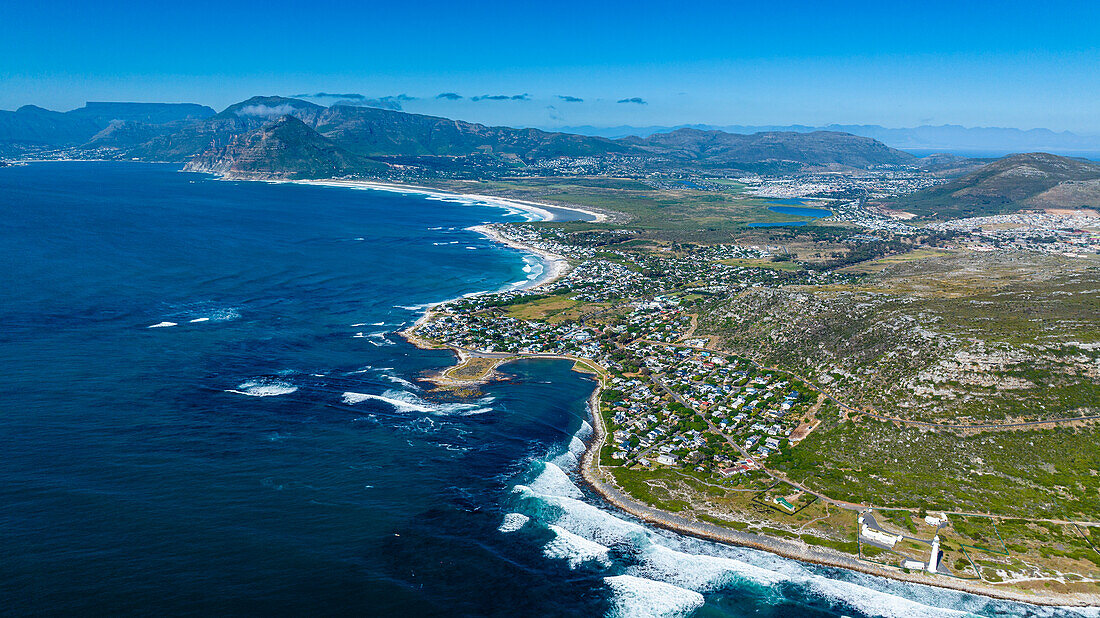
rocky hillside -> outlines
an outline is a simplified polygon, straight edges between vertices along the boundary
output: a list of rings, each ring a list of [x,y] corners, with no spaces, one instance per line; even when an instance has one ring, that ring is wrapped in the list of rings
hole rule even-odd
[[[225,146],[212,148],[193,158],[184,169],[241,177],[322,178],[347,175],[354,172],[383,171],[387,166],[352,153],[320,135],[294,116],[281,116],[256,130],[235,136]]]
[[[1100,206],[1100,164],[1045,153],[1014,154],[1000,159],[947,183],[895,199],[889,203],[890,207],[931,219],[948,219],[1001,214],[1032,208],[1071,208]]]
[[[699,333],[715,336],[725,348],[804,375],[852,405],[872,409],[883,415],[922,421],[966,423],[1008,419],[1043,419],[1087,415],[1100,408],[1100,343],[1096,329],[1097,303],[1094,292],[1100,279],[1100,269],[1086,260],[1020,252],[982,254],[960,253],[895,264],[863,281],[851,285],[760,287],[710,299],[701,314]]]

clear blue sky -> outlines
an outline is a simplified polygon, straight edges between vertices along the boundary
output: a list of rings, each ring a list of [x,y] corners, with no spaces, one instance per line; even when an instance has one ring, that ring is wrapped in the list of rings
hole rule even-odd
[[[227,1],[69,2],[0,0],[0,110],[31,103],[65,111],[90,100],[183,101],[203,103],[219,109],[254,94],[357,93],[374,99],[405,94],[403,109],[496,124],[543,126],[581,125],[860,123],[904,126],[951,123],[972,126],[1042,127],[1100,134],[1100,1],[955,1],[793,2],[599,2],[332,2],[316,0],[307,3]],[[481,95],[525,95],[525,99],[471,99]],[[445,91],[463,96],[455,100],[435,98]]]

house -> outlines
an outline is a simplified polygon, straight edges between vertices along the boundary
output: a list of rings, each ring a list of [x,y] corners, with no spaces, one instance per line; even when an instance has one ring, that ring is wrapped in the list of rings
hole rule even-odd
[[[657,463],[668,466],[673,466],[677,464],[677,456],[670,454],[662,454],[657,457]]]

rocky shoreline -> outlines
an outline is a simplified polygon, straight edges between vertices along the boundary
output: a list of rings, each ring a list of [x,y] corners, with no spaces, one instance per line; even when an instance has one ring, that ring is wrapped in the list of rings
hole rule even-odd
[[[904,582],[938,587],[1005,600],[1046,606],[1065,607],[1092,607],[1100,605],[1100,598],[1096,595],[1031,594],[999,588],[990,585],[916,573],[908,573],[879,566],[829,549],[777,538],[743,532],[688,518],[654,508],[635,500],[606,479],[599,466],[599,454],[607,433],[598,407],[602,385],[596,388],[588,401],[588,408],[594,431],[586,446],[579,470],[585,485],[611,505],[649,524],[697,538],[765,551],[787,558],[825,566],[837,567]]]
[[[697,538],[765,551],[787,558],[820,565],[841,568],[913,584],[926,585],[1016,602],[1055,607],[1091,607],[1100,605],[1100,595],[1041,593],[1029,594],[1022,591],[1008,590],[987,584],[891,569],[825,548],[788,540],[739,531],[692,519],[657,509],[637,501],[614,485],[600,469],[599,454],[607,434],[599,408],[599,399],[602,389],[602,381],[588,399],[588,409],[594,432],[587,442],[579,469],[584,484],[609,504],[649,524]],[[505,237],[488,225],[471,228],[502,244],[530,253],[536,254],[549,262],[560,264],[560,268],[548,269],[547,274],[529,289],[546,285],[565,275],[569,262],[562,257]],[[467,351],[450,346],[439,346],[416,336],[416,329],[432,318],[433,306],[412,326],[399,333],[416,347],[436,349],[444,347],[454,351],[460,364],[467,358]],[[514,360],[529,358],[555,358],[575,361],[579,359],[556,355],[517,355],[500,359],[482,379],[463,384],[471,385],[484,383],[492,379],[498,367]]]

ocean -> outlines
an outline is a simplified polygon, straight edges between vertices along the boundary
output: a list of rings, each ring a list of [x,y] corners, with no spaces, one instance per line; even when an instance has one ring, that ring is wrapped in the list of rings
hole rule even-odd
[[[525,220],[521,211],[475,201],[333,187],[220,181],[163,164],[54,161],[0,169],[0,362],[0,606],[7,615],[45,614],[495,616],[849,616],[1058,615],[1063,613],[811,565],[649,528],[603,503],[578,482],[575,470],[589,427],[585,403],[595,384],[560,360],[527,360],[504,367],[508,379],[488,385],[480,396],[465,400],[432,391],[420,378],[451,363],[450,352],[418,350],[396,335],[434,301],[526,284],[543,272],[539,259],[495,244],[466,228],[483,222]]]

